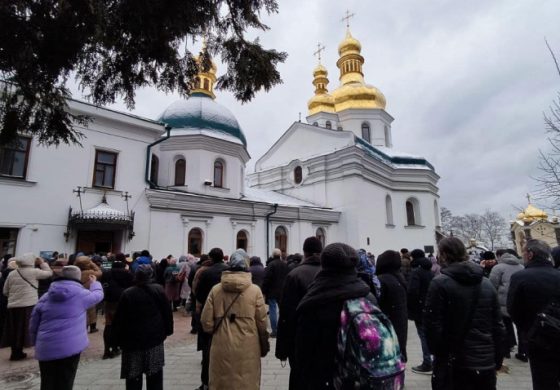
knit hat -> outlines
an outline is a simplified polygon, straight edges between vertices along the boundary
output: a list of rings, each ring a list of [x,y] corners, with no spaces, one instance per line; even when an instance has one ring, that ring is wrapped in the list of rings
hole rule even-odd
[[[322,252],[322,243],[317,237],[313,236],[305,239],[303,246],[303,250],[304,254],[318,254]]]
[[[35,261],[37,257],[34,253],[26,253],[21,256],[15,258],[16,262],[17,263],[19,267],[33,267],[35,263]]]
[[[481,258],[483,260],[495,260],[496,258],[494,253],[490,251],[486,251],[482,253]]]
[[[258,265],[258,264],[262,265],[262,263],[260,257],[256,256],[254,256],[250,258],[250,265]]]
[[[342,243],[334,243],[325,247],[321,254],[321,265],[323,269],[332,269],[336,270],[347,269],[354,269],[358,263],[359,259],[357,252],[353,248],[346,244]]]
[[[379,275],[385,273],[392,273],[398,271],[401,267],[401,258],[399,253],[395,251],[391,250],[387,250],[378,256],[376,264],[376,274]]]
[[[81,280],[81,269],[76,266],[71,265],[69,266],[64,266],[62,269],[62,277],[80,282]]]
[[[411,259],[417,259],[424,258],[426,257],[424,251],[420,249],[415,249],[410,252]]]
[[[249,257],[247,253],[242,249],[237,249],[231,256],[229,262],[230,270],[235,271],[247,271],[249,268]]]
[[[135,275],[135,281],[138,283],[149,283],[151,280],[153,276],[153,270],[150,264],[140,264],[136,270]]]
[[[117,253],[115,256],[115,260],[121,262],[126,262],[126,256],[122,253]]]
[[[183,255],[181,257],[180,255],[178,262],[181,263],[186,262],[188,260],[187,256]]]

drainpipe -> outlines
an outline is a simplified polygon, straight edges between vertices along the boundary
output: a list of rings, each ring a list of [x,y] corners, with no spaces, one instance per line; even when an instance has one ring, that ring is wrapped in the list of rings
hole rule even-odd
[[[152,143],[147,146],[146,158],[145,173],[145,179],[146,183],[148,183],[150,188],[158,188],[158,187],[157,183],[152,182],[149,175],[150,171],[151,155],[151,148],[156,145],[170,138],[170,134],[171,128],[170,126],[166,124],[165,129],[167,132],[166,136]]]
[[[270,216],[276,213],[277,212],[278,204],[276,203],[272,206],[274,206],[274,211],[271,212],[266,215],[266,250],[267,258],[266,256],[265,262],[268,260],[269,256],[269,244],[270,220]]]

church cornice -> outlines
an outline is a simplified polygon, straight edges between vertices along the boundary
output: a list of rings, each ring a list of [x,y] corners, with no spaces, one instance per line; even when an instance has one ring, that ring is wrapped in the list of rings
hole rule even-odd
[[[224,155],[228,155],[234,157],[240,157],[245,164],[250,160],[250,156],[243,145],[239,144],[233,144],[228,141],[201,134],[193,134],[195,135],[173,136],[161,144],[160,145],[160,151],[173,151],[196,150],[204,150],[213,152]]]

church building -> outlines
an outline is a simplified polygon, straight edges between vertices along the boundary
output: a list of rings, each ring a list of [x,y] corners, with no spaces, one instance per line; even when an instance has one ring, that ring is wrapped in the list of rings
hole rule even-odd
[[[0,149],[0,254],[51,251],[66,252],[130,252],[147,249],[157,258],[188,253],[199,255],[220,246],[226,254],[243,247],[251,255],[267,257],[275,246],[287,254],[301,252],[305,237],[317,236],[326,244],[339,241],[378,254],[387,249],[422,248],[432,251],[440,224],[437,183],[439,178],[433,166],[424,158],[397,152],[393,147],[391,126],[393,118],[386,110],[386,100],[381,91],[365,82],[360,42],[348,32],[338,48],[339,86],[329,93],[328,69],[319,63],[313,72],[314,96],[309,100],[307,122],[294,122],[256,163],[254,173],[245,172],[248,160],[247,140],[238,121],[228,109],[218,103],[214,91],[217,67],[199,74],[197,87],[190,97],[171,104],[158,119],[152,120],[74,100],[68,102],[71,113],[89,116],[92,120],[88,126],[75,125],[84,135],[82,145],[40,146],[33,137],[21,133],[16,145]]]

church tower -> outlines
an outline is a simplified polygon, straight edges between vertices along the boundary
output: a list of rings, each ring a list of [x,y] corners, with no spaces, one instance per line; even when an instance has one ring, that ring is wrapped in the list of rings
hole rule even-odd
[[[391,126],[393,119],[385,110],[386,106],[386,98],[378,88],[365,83],[363,71],[364,58],[361,54],[361,44],[350,32],[348,24],[345,37],[338,47],[339,58],[336,64],[340,72],[340,85],[329,95],[326,86],[328,84],[327,71],[321,64],[313,71],[315,90],[315,95],[308,103],[308,112],[307,123],[322,127],[350,131],[369,144],[379,147],[392,147]]]

